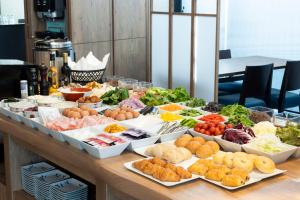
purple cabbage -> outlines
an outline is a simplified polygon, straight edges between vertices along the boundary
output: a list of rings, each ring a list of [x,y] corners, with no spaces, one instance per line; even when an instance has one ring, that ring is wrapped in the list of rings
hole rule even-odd
[[[139,100],[139,99],[133,97],[128,99],[122,101],[122,102],[119,103],[119,106],[123,106],[124,105],[128,107],[131,107],[133,109],[141,109],[145,107],[144,103]]]
[[[255,137],[255,135],[252,129],[250,128],[244,127],[241,123],[233,128],[226,129],[223,134],[222,139],[235,143],[240,144],[247,144],[251,139]]]

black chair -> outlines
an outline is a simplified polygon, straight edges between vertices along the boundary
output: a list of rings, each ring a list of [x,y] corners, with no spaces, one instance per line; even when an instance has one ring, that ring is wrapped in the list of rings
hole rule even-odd
[[[300,89],[300,61],[288,61],[286,65],[286,66],[281,87],[281,89],[272,89],[271,94],[271,107],[273,108],[277,108],[279,112],[283,112],[286,108],[299,107],[299,112],[300,110],[300,95],[296,93],[290,92],[296,90]]]
[[[229,94],[233,93],[237,93],[241,91],[242,85],[241,83],[235,82],[234,81],[236,80],[231,80],[233,81],[227,81],[223,83],[219,83],[219,86],[218,86],[220,93],[229,93]],[[229,49],[225,50],[220,50],[219,53],[219,59],[230,59],[232,58],[231,54],[231,50]],[[232,78],[234,77],[230,77],[230,79]]]
[[[229,49],[225,50],[220,50],[219,53],[219,59],[228,59],[232,58],[231,55],[231,50]]]
[[[235,104],[233,103],[238,103],[247,107],[262,106],[267,106],[270,104],[271,90],[273,70],[273,63],[268,65],[256,66],[247,66],[246,68],[245,75],[242,87],[242,90],[240,94],[225,95],[219,97],[219,103],[226,105]]]

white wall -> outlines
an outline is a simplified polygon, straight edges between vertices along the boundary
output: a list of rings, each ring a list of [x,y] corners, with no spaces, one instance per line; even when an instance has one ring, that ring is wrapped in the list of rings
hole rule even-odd
[[[0,6],[1,10],[0,14],[3,15],[13,15],[17,18],[15,19],[24,19],[24,0],[0,0]]]

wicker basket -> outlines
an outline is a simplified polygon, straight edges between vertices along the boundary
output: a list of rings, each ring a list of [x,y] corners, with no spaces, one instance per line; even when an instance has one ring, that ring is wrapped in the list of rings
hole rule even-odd
[[[79,83],[86,83],[94,81],[98,82],[102,82],[102,79],[105,72],[105,69],[101,69],[101,70],[82,71],[75,70],[71,70],[70,73],[72,81],[72,82]]]

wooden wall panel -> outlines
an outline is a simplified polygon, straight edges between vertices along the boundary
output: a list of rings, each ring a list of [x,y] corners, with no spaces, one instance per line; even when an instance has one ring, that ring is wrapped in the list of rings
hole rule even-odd
[[[146,0],[115,0],[114,7],[114,36],[116,40],[142,37],[146,37],[146,9],[147,3],[146,5]]]
[[[93,52],[94,56],[101,60],[105,54],[113,52],[112,51],[112,44],[109,40],[108,42],[99,42],[93,43],[79,44],[75,44],[73,45],[76,53],[77,60],[79,60],[82,56],[86,56],[91,50]],[[111,54],[109,62],[107,66],[106,74],[112,74],[112,59]]]
[[[146,66],[147,62],[146,57],[146,39],[144,38],[137,38],[139,39],[135,39],[121,40],[115,41],[115,66],[116,74],[121,75],[127,77],[134,78],[140,80],[146,80]]]
[[[71,33],[72,37],[72,41],[74,44],[83,43],[96,42],[103,41],[107,41],[111,40],[111,0],[72,0],[70,7],[71,8],[70,23],[72,24]]]

